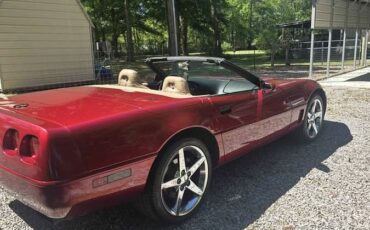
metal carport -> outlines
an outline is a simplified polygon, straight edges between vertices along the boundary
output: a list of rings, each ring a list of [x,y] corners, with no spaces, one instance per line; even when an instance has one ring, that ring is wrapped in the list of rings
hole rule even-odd
[[[367,65],[367,48],[369,40],[370,20],[370,0],[313,0],[312,3],[311,43],[310,60],[310,69],[309,74],[311,78],[313,74],[314,48],[315,37],[314,30],[322,30],[324,29],[329,31],[328,45],[327,64],[326,75],[330,76],[330,68],[332,37],[332,33],[333,29],[343,30],[342,61],[342,69],[344,68],[344,64],[346,45],[347,31],[354,30],[356,35],[355,42],[354,63],[353,65],[356,70],[357,64],[357,60],[358,40],[360,35],[362,39],[361,60],[360,65],[363,66]]]

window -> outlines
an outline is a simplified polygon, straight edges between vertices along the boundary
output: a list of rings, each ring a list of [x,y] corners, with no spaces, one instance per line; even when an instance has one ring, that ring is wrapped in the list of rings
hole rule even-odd
[[[216,63],[201,61],[163,61],[163,62],[154,62],[155,67],[165,74],[165,76],[179,76],[187,79],[192,95],[204,95],[206,94],[215,95],[233,93],[252,90],[258,88],[256,85],[242,77],[239,74]]]
[[[188,77],[191,81],[192,78],[214,78],[226,80],[237,79],[245,79],[241,77],[236,73],[219,65],[215,63],[203,62],[192,62],[190,63],[189,64]]]

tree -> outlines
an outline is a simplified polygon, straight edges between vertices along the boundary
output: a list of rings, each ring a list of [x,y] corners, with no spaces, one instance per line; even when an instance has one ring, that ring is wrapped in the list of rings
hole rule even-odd
[[[220,57],[223,49],[248,49],[255,39],[261,40],[261,36],[267,30],[278,24],[298,20],[304,20],[310,17],[311,2],[306,0],[265,0],[261,1],[253,0],[176,0],[179,34],[179,41],[181,53],[186,55],[190,52],[201,52]],[[120,43],[125,43],[128,60],[133,60],[135,53],[161,54],[167,49],[166,42],[168,38],[168,27],[166,5],[167,1],[159,0],[145,0],[141,1],[125,0],[81,0],[95,25],[95,36],[98,41],[111,40],[113,49],[117,52]],[[279,37],[280,31],[276,31]]]
[[[258,48],[269,51],[271,56],[271,67],[274,67],[275,65],[275,56],[280,46],[279,41],[277,34],[277,31],[273,29],[266,29],[260,33],[256,39],[256,44]]]
[[[221,37],[220,19],[221,15],[219,11],[219,6],[221,5],[217,3],[220,3],[216,0],[210,0],[211,23],[211,27],[213,31],[214,35],[213,53],[212,54],[216,56],[222,56]]]
[[[127,60],[128,62],[132,62],[135,61],[134,56],[134,49],[132,35],[132,28],[131,17],[130,8],[131,10],[130,0],[125,0],[125,8],[124,13],[125,11],[126,30],[126,38],[127,56]]]

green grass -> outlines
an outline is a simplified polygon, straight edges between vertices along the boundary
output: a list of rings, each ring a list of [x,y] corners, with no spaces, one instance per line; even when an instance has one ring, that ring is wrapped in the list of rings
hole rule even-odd
[[[224,54],[228,56],[229,60],[233,63],[243,68],[250,70],[272,70],[270,56],[266,51],[260,50],[252,51],[254,50],[241,50],[234,53],[233,51],[225,51]],[[122,61],[113,61],[112,65],[114,73],[118,73],[121,69],[125,68],[129,68],[136,69],[140,71],[145,71],[149,69],[143,61],[144,60],[139,60],[133,63],[129,63]],[[296,68],[303,69],[309,68],[309,59],[299,59],[291,60],[291,67],[286,67],[284,58],[276,58],[275,63],[275,69],[287,68],[298,69]],[[314,65],[315,67],[326,68],[326,60],[325,59],[323,63],[320,61],[315,61]],[[331,61],[331,67],[341,67],[341,61]],[[350,66],[353,64],[353,60],[345,60],[345,66]],[[200,53],[192,53],[189,55],[196,56],[203,56],[206,54]]]

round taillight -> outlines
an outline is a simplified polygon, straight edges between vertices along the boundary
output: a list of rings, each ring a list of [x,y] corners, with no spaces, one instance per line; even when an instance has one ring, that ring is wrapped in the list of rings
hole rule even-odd
[[[5,133],[3,141],[3,149],[6,150],[14,150],[18,147],[19,137],[19,132],[17,130],[13,129],[10,129]]]
[[[24,157],[31,157],[36,155],[39,151],[39,140],[37,137],[30,135],[28,135],[23,138],[20,148],[20,155]]]

